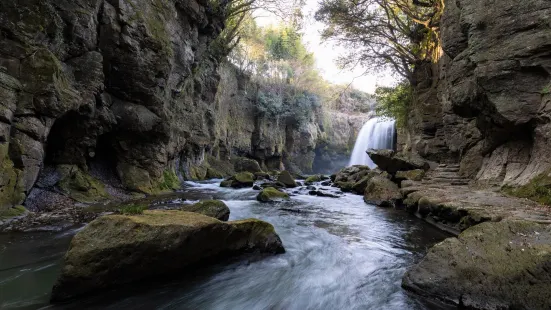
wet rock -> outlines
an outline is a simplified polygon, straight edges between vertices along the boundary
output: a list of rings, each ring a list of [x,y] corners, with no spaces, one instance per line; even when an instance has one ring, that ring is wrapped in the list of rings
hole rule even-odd
[[[352,187],[352,191],[357,194],[362,195],[365,193],[365,190],[370,180],[374,177],[381,174],[377,171],[368,171],[363,178],[355,183]]]
[[[236,172],[249,172],[254,174],[262,172],[262,170],[258,162],[255,160],[241,157],[234,160],[234,168]]]
[[[313,191],[309,191],[309,195],[323,197],[335,198],[339,198],[341,196],[324,191],[318,190],[311,190]]]
[[[279,182],[285,185],[286,187],[291,188],[297,187],[297,184],[295,180],[291,174],[287,171],[282,171],[279,175],[277,179],[277,182]]]
[[[393,182],[387,178],[383,176],[375,176],[369,180],[366,189],[365,188],[364,201],[367,203],[376,205],[382,207],[396,207],[399,201],[403,198],[397,185]]]
[[[255,172],[254,175],[256,180],[270,180],[271,178],[270,174],[265,172]]]
[[[221,182],[220,186],[223,187],[241,188],[252,187],[254,183],[254,176],[252,173],[248,172],[241,172]]]
[[[313,190],[314,191],[318,189],[314,186],[310,186],[312,185],[308,186],[307,185],[306,189],[312,191]]]
[[[275,188],[271,187],[268,187],[264,189],[257,195],[257,200],[263,202],[269,202],[276,201],[287,200],[289,199],[289,195],[283,192],[282,192]]]
[[[222,222],[210,217],[195,213],[179,211],[145,211],[143,215],[131,216],[111,215],[98,218],[75,236],[65,257],[65,264],[52,292],[52,302],[58,302],[82,296],[112,287],[118,287],[122,285],[186,270],[198,264],[209,261],[213,262],[229,257],[250,252],[269,254],[284,253],[284,248],[272,225],[262,221],[253,219],[230,222]]]
[[[394,175],[399,171],[404,171],[420,169],[425,171],[430,168],[429,164],[418,155],[412,154],[401,154],[397,153],[392,150],[368,150],[368,154],[375,164],[382,170],[387,172],[392,175]]]
[[[320,183],[322,186],[331,186],[332,184],[332,182],[330,181],[324,181]]]
[[[308,185],[312,185],[314,183],[322,181],[322,176],[320,175],[313,175],[315,176],[311,176],[307,178],[306,177],[305,184]]]
[[[425,296],[442,300],[455,304],[463,308],[476,309],[551,309],[551,226],[522,221],[504,221],[496,223],[484,223],[467,229],[457,238],[449,238],[433,247],[424,259],[405,274],[402,285],[406,289]]]
[[[259,190],[257,191],[262,190],[262,187],[258,185],[254,185],[253,188],[253,190]]]
[[[218,200],[205,200],[198,203],[191,205],[182,206],[180,209],[181,211],[192,212],[202,214],[211,217],[215,218],[221,221],[228,221],[230,214],[230,210],[228,206],[222,201]]]
[[[335,182],[335,186],[336,186],[344,192],[352,192],[355,183],[353,182]]]

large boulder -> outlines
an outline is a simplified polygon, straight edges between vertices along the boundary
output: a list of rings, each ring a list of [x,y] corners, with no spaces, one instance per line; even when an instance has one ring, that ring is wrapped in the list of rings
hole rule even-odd
[[[400,180],[421,181],[425,175],[425,170],[421,169],[417,169],[413,170],[403,171],[398,171],[395,176],[397,180]]]
[[[424,259],[405,274],[402,284],[404,288],[425,296],[442,300],[470,309],[551,309],[551,227],[524,221],[485,222],[466,230],[457,238],[449,238],[433,247]]]
[[[145,211],[143,215],[130,216],[120,215],[110,215],[96,219],[74,237],[65,258],[65,264],[52,292],[52,301],[57,302],[81,296],[104,289],[160,276],[193,269],[195,265],[202,264],[249,252],[274,254],[285,252],[282,244],[272,225],[263,221],[252,219],[230,222],[223,222],[201,214],[179,211]]]
[[[396,207],[399,201],[401,201],[403,197],[398,186],[388,178],[381,175],[379,175],[371,178],[368,182],[365,190],[364,197],[364,201],[367,203],[376,205],[382,207]]]
[[[240,172],[229,178],[221,182],[220,186],[223,187],[241,188],[252,187],[254,183],[254,176],[252,173],[248,172]]]
[[[430,168],[429,164],[418,155],[414,154],[399,154],[391,150],[368,150],[367,152],[369,156],[372,160],[379,168],[388,173],[394,175],[399,171],[405,171],[418,169],[427,170]]]
[[[222,201],[218,200],[204,200],[199,202],[192,205],[186,205],[181,207],[180,210],[184,211],[189,212],[199,213],[207,216],[215,218],[222,221],[228,221],[230,214],[230,210],[228,206]]]
[[[283,200],[287,200],[289,199],[289,195],[273,187],[268,187],[264,189],[257,195],[257,200],[263,202],[279,201]]]
[[[253,173],[262,172],[262,170],[259,163],[255,160],[247,158],[241,157],[234,159],[234,168],[236,172],[248,172]]]
[[[279,175],[277,179],[277,182],[279,182],[285,185],[286,187],[291,188],[297,187],[297,184],[295,180],[291,174],[287,171],[282,171]]]

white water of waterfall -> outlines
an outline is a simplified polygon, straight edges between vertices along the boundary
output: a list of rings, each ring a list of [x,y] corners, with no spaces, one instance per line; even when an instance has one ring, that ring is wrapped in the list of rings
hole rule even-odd
[[[354,147],[349,164],[349,166],[356,165],[366,165],[374,169],[376,166],[365,151],[371,149],[394,149],[395,125],[395,120],[384,118],[375,117],[367,121],[362,128],[359,134]]]

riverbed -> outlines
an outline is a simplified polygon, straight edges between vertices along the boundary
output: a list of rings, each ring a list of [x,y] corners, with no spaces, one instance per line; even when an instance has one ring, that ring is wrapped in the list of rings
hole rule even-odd
[[[69,304],[48,305],[50,290],[60,270],[64,253],[72,237],[82,227],[75,227],[64,232],[15,234],[0,235],[0,309],[238,309],[447,309],[442,305],[428,302],[410,295],[400,287],[401,279],[407,268],[421,259],[431,246],[449,236],[404,211],[378,208],[364,203],[361,196],[346,193],[340,198],[332,198],[295,194],[290,201],[265,204],[256,201],[257,191],[250,189],[239,190],[219,188],[219,180],[201,183],[187,183],[183,190],[155,205],[161,208],[175,200],[191,202],[203,199],[222,199],[231,209],[230,220],[257,218],[267,221],[274,225],[286,249],[287,253],[258,260],[242,259],[195,271],[182,280],[157,281],[121,288]]]

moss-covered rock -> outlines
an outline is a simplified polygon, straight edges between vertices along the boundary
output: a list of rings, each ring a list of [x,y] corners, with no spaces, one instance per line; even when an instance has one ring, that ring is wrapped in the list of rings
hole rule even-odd
[[[289,195],[276,189],[272,187],[268,187],[264,189],[257,195],[257,200],[263,202],[279,201],[283,200],[287,200],[289,199]]]
[[[57,169],[58,173],[62,176],[61,180],[58,182],[58,186],[62,189],[63,192],[73,199],[79,202],[88,203],[95,202],[107,199],[109,196],[105,190],[104,185],[98,180],[89,175],[88,173],[73,165],[60,165]]]
[[[551,171],[547,172],[539,175],[531,180],[528,184],[518,187],[511,187],[507,186],[503,188],[503,192],[509,195],[521,198],[526,198],[537,202],[543,204],[551,206]]]
[[[4,150],[4,156],[0,157],[0,211],[5,210],[6,212],[11,211],[13,207],[20,204],[24,201],[25,197],[23,182],[23,174],[19,169],[15,168],[13,163],[7,155],[7,144],[0,144],[0,151]]]
[[[402,180],[421,181],[425,175],[425,170],[420,169],[416,169],[414,170],[402,171],[398,171],[395,176],[398,179]]]
[[[150,175],[148,171],[139,167],[126,163],[122,162],[117,165],[117,172],[123,184],[127,189],[141,193],[152,194],[154,190],[154,186],[152,184]]]
[[[322,176],[320,175],[314,175],[307,178],[306,177],[305,184],[308,185],[312,185],[314,183],[323,181],[322,180]]]
[[[344,192],[352,192],[355,184],[354,182],[350,182],[338,181],[340,182],[335,182],[335,186],[342,190]]]
[[[255,160],[247,158],[241,157],[239,157],[234,159],[234,168],[236,172],[248,172],[253,173],[262,172],[262,170],[259,163]]]
[[[452,303],[467,309],[551,309],[551,226],[522,221],[484,222],[466,230],[456,238],[450,238],[434,246],[420,263],[409,270],[405,275],[402,283],[403,287],[416,293]]]
[[[0,220],[8,219],[11,218],[23,215],[28,211],[25,207],[18,205],[20,206],[17,206],[5,209],[0,209]]]
[[[287,171],[285,170],[280,173],[277,179],[277,182],[279,182],[285,185],[286,187],[291,188],[297,187],[297,184],[295,180],[291,174]]]
[[[254,176],[252,173],[248,172],[241,172],[221,182],[220,187],[244,188],[253,186],[254,182]]]
[[[171,170],[164,170],[163,175],[159,184],[157,187],[162,191],[170,191],[175,190],[181,188],[181,184],[180,180],[176,174],[175,171]]]
[[[355,183],[352,187],[352,191],[357,194],[362,195],[364,194],[368,184],[371,179],[376,176],[380,175],[380,173],[375,171],[365,171],[367,172],[361,174],[364,175],[365,173],[365,176]]]
[[[201,214],[179,211],[145,211],[143,215],[110,215],[98,218],[76,234],[65,257],[65,264],[52,292],[52,302],[62,301],[102,290],[177,272],[192,270],[193,266],[202,263],[211,262],[248,252],[275,254],[285,252],[282,243],[273,226],[260,220],[252,219],[230,222],[224,222]]]
[[[230,210],[228,206],[222,201],[218,200],[204,200],[192,205],[185,205],[180,208],[182,211],[198,213],[211,217],[215,218],[222,221],[228,221],[230,214]]]
[[[209,179],[220,179],[225,177],[225,175],[221,172],[213,168],[209,168],[211,167],[207,168],[206,178]]]
[[[364,197],[364,201],[370,204],[374,204],[381,207],[396,207],[398,203],[403,198],[398,186],[393,182],[387,178],[383,176],[374,176],[368,181],[367,186],[365,190]]]

